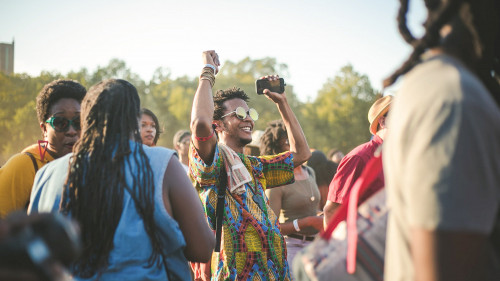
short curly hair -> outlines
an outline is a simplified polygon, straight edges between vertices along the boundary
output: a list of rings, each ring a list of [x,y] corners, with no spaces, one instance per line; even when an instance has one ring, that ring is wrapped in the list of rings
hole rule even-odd
[[[279,143],[280,139],[288,137],[287,133],[286,128],[282,120],[274,120],[269,123],[264,132],[260,140],[260,155],[274,155],[282,152]]]
[[[225,109],[223,103],[226,101],[234,99],[241,99],[245,101],[246,102],[248,102],[250,98],[248,96],[244,91],[239,88],[233,87],[225,90],[220,90],[215,93],[213,97],[214,105],[214,114],[213,119],[216,120],[221,120],[223,115],[224,109]]]
[[[41,123],[49,118],[49,113],[51,106],[59,100],[63,98],[69,98],[74,99],[81,103],[86,94],[87,90],[78,82],[74,80],[70,80],[58,79],[60,80],[55,80],[45,85],[38,95],[36,99],[36,108],[38,120]]]

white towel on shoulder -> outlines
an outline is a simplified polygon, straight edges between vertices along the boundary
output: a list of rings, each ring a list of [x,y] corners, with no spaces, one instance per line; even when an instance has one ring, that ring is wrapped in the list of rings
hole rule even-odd
[[[223,168],[225,168],[227,173],[228,179],[228,186],[231,193],[241,195],[244,191],[244,184],[251,182],[252,178],[250,174],[236,152],[227,146],[219,143],[219,148],[222,154],[225,165]]]

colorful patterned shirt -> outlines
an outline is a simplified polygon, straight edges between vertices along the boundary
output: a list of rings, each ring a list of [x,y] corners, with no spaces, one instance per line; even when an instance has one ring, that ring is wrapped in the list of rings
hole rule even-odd
[[[291,280],[288,265],[286,259],[286,249],[284,240],[279,229],[279,223],[276,216],[270,207],[268,200],[264,193],[265,189],[292,183],[294,182],[293,165],[293,155],[290,151],[276,155],[255,157],[239,154],[240,158],[252,177],[252,182],[245,184],[245,190],[242,195],[231,194],[226,186],[226,191],[223,227],[220,253],[213,252],[211,265],[212,280]],[[202,202],[210,227],[215,230],[217,195],[217,188],[219,181],[221,169],[224,165],[221,153],[217,144],[215,151],[214,159],[210,165],[206,165],[199,156],[195,148],[191,145],[190,152],[190,176]]]

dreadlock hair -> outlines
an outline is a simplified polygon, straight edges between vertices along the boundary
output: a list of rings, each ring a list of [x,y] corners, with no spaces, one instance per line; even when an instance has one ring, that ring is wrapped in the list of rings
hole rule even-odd
[[[443,45],[447,38],[442,39],[440,36],[440,31],[444,25],[453,22],[454,26],[461,25],[469,32],[471,37],[473,50],[479,59],[479,61],[475,62],[472,69],[487,88],[499,106],[500,104],[500,4],[495,0],[425,0],[425,4],[428,10],[428,17],[424,25],[425,29],[425,33],[419,40],[415,39],[407,27],[406,18],[409,0],[400,0],[401,5],[398,15],[398,25],[400,33],[405,40],[414,47],[413,52],[400,68],[395,71],[391,76],[384,80],[384,87],[390,86],[397,80],[399,76],[404,75],[420,62],[420,57],[427,49]],[[453,37],[453,30],[449,36]]]
[[[127,81],[111,79],[100,82],[91,88],[82,103],[82,136],[76,144],[62,198],[60,208],[64,214],[69,214],[79,222],[81,227],[83,248],[82,254],[75,264],[76,273],[83,277],[91,277],[107,266],[110,252],[113,248],[113,238],[122,214],[124,191],[129,192],[144,223],[146,231],[151,241],[153,251],[147,266],[160,265],[161,246],[154,218],[154,187],[153,174],[147,157],[142,147],[138,125],[140,101],[136,88]],[[132,175],[133,180],[131,185],[127,184],[126,174]],[[131,162],[135,163],[138,168],[131,170]],[[131,143],[131,137],[136,141]]]
[[[234,99],[241,99],[248,103],[249,99],[249,98],[247,94],[242,90],[239,88],[234,87],[224,90],[219,90],[215,93],[213,97],[214,107],[214,114],[213,119],[216,120],[221,120],[224,112],[225,108],[223,104],[226,101]]]
[[[160,128],[159,121],[156,115],[150,110],[146,108],[142,108],[140,111],[140,116],[145,115],[147,115],[152,118],[154,123],[155,123],[155,127],[156,131],[155,136],[153,141],[154,145],[156,145],[161,133],[163,133],[163,132]]]
[[[288,137],[287,133],[286,128],[282,120],[274,120],[269,123],[264,132],[261,138],[260,147],[260,155],[274,155],[283,152],[279,144],[279,140]]]
[[[49,117],[50,108],[58,101],[63,98],[67,98],[74,99],[81,103],[87,91],[81,84],[74,80],[66,80],[58,79],[46,84],[37,96],[36,101],[36,108],[37,116],[39,123],[45,122]]]

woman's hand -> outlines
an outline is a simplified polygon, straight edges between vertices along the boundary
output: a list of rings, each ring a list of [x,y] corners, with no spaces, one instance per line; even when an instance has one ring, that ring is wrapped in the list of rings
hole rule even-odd
[[[306,217],[307,221],[307,225],[314,228],[319,231],[323,231],[323,217],[321,216],[308,216],[310,217]]]

